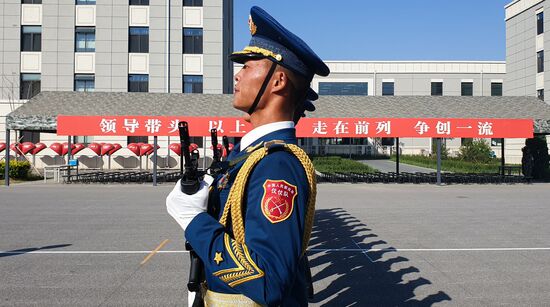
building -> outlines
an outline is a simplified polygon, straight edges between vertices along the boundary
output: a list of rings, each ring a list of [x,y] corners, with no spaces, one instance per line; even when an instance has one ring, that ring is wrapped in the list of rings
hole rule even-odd
[[[0,7],[0,141],[5,139],[5,116],[40,91],[75,91],[181,93],[209,93],[214,94],[231,93],[233,86],[233,66],[226,58],[233,50],[232,0],[175,0],[167,1],[131,0],[126,1],[102,0],[60,0],[52,1],[32,0],[2,0]],[[24,132],[19,135],[12,134],[11,140],[38,142],[67,141],[53,134]],[[127,142],[148,142],[146,138],[128,139],[96,140],[101,141],[119,142],[125,146]],[[92,138],[76,137],[75,142],[91,142]]]
[[[536,96],[543,100],[548,100],[548,95],[545,95],[545,89],[550,89],[550,84],[545,86],[546,82],[550,82],[550,78],[545,78],[545,67],[549,60],[548,56],[545,57],[545,50],[550,50],[550,35],[546,35],[548,41],[545,40],[545,22],[544,11],[545,7],[549,5],[546,1],[534,0],[517,0],[510,3],[505,7],[506,37],[506,51],[507,73],[505,78],[507,85],[504,91],[504,95],[511,96]]]
[[[381,96],[502,96],[506,71],[506,62],[490,61],[327,61],[332,73],[327,77],[315,77],[311,86],[321,95],[356,95]],[[381,146],[380,140],[370,139],[330,139],[306,140],[306,145],[318,153],[323,146],[322,153],[336,153],[345,154],[349,152],[351,147],[354,154],[372,154],[389,149]],[[428,138],[400,138],[400,144],[402,154],[430,154],[432,149],[432,140]],[[457,152],[462,143],[462,139],[447,139],[446,144],[448,149],[452,152]],[[496,154],[500,147],[500,139],[491,141]]]
[[[169,0],[168,4],[145,0],[116,1],[112,0],[62,0],[52,1],[32,0],[4,0],[0,5],[0,51],[0,142],[5,138],[5,116],[40,91],[87,91],[110,92],[191,93],[223,94],[233,92],[233,71],[240,68],[227,60],[227,56],[233,49],[233,0]],[[506,5],[506,62],[492,61],[327,61],[332,73],[326,78],[315,77],[312,86],[320,95],[415,96],[538,96],[543,99],[545,86],[544,67],[544,48],[544,1],[530,0],[518,0]],[[372,154],[392,150],[376,139],[305,139],[300,142],[309,152],[321,154],[347,154],[352,150],[354,154]],[[428,138],[403,138],[399,140],[403,154],[429,154],[432,150],[432,140]],[[68,141],[51,133],[22,132],[11,136],[11,140],[52,143]],[[152,142],[147,137],[111,138],[75,137],[74,142],[118,142],[124,147],[130,142]],[[506,140],[506,162],[519,163],[524,140]],[[452,152],[457,152],[463,139],[447,139],[446,146]],[[496,155],[500,156],[501,139],[489,139]],[[160,137],[161,156],[170,142],[170,138]],[[208,147],[201,138],[196,141],[202,147]],[[131,153],[121,149],[122,155]]]

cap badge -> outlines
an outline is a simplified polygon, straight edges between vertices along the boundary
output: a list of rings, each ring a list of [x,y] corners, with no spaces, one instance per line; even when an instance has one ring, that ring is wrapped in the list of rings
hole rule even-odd
[[[249,28],[251,35],[255,35],[256,31],[257,31],[257,27],[253,21],[251,16],[249,15],[248,23],[249,27]]]

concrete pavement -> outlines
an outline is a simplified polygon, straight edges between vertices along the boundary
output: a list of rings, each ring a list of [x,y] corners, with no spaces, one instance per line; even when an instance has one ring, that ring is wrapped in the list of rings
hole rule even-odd
[[[319,184],[316,219],[309,252],[316,294],[311,306],[398,306],[409,305],[432,306],[489,306],[502,305],[545,306],[550,300],[550,233],[548,229],[550,184],[465,186],[333,184]],[[0,189],[0,250],[9,252],[0,254],[0,306],[185,306],[185,287],[188,270],[187,255],[184,251],[182,230],[165,212],[164,199],[172,186],[126,185],[54,185],[29,184]],[[169,240],[160,251],[143,264],[144,259],[165,240]]]

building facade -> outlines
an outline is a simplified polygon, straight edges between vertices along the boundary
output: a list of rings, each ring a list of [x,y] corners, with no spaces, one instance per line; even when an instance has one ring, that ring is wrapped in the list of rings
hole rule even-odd
[[[227,55],[233,51],[233,0],[170,0],[161,2],[145,0],[64,0],[50,1],[34,0],[2,0],[0,6],[0,142],[5,138],[5,116],[40,91],[70,91],[202,93],[213,94],[232,93],[234,73],[241,67],[227,61]],[[545,66],[550,68],[550,57],[545,55],[546,46],[544,20],[546,1],[532,0],[518,0],[506,5],[506,62],[490,61],[327,61],[332,73],[327,78],[315,77],[311,86],[321,95],[472,96],[538,96],[544,100],[545,89],[550,89],[550,77],[545,78]],[[372,154],[390,150],[375,139],[307,139],[300,142],[310,152],[320,154]],[[400,143],[403,154],[431,154],[432,140],[428,138],[401,138]],[[51,133],[12,132],[11,140],[51,143],[68,141]],[[147,138],[112,138],[75,137],[74,142],[119,142],[123,147],[132,142],[152,142]],[[507,162],[518,163],[521,159],[521,148],[525,140],[505,140]],[[463,139],[447,139],[446,144],[451,153],[457,152]],[[159,137],[161,155],[168,153],[169,138]],[[500,155],[500,140],[489,140],[497,157]],[[204,140],[195,140],[202,147],[208,147]],[[119,154],[131,156],[130,152],[124,149]]]
[[[233,0],[171,0],[165,1],[133,0],[59,0],[53,1],[31,0],[2,0],[0,6],[0,141],[5,138],[5,116],[16,108],[41,91],[74,91],[182,93],[201,93],[214,94],[231,93],[233,86],[233,65],[227,60],[227,55],[233,51]],[[12,133],[11,140],[38,142],[67,141],[53,134],[24,132],[18,134]],[[106,142],[119,142],[125,146],[128,141],[147,141],[147,137],[139,140],[116,139],[96,140]],[[77,138],[73,141],[90,142],[93,138]]]
[[[547,1],[533,0],[517,0],[510,3],[505,7],[506,33],[506,54],[507,72],[505,80],[507,85],[504,91],[504,95],[511,96],[536,96],[543,100],[548,101],[548,95],[544,95],[550,88],[550,78],[545,76],[546,67],[550,67],[550,59],[547,51],[550,50],[550,35],[545,35],[548,26],[545,27],[550,16],[546,17],[544,13],[546,7],[550,5]]]
[[[332,73],[327,77],[315,77],[311,86],[321,95],[408,96],[502,96],[506,71],[506,62],[492,61],[327,61]],[[393,148],[382,146],[380,140],[370,139],[318,139],[304,140],[304,144],[310,152],[318,154],[345,154],[349,153],[361,155],[367,154],[388,153]],[[400,144],[401,154],[430,154],[432,150],[432,138],[400,138]],[[445,143],[451,154],[456,154],[464,139],[446,139]],[[489,140],[496,155],[500,155],[500,139]],[[506,154],[509,158],[517,159],[513,146]]]

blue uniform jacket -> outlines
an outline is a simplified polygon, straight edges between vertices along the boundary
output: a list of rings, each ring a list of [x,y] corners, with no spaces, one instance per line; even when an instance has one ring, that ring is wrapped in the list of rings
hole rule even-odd
[[[301,256],[309,187],[305,172],[300,162],[293,154],[283,151],[276,151],[269,154],[258,163],[250,175],[245,193],[244,221],[245,225],[245,245],[239,245],[232,237],[231,224],[225,228],[218,222],[237,172],[243,164],[244,160],[233,167],[225,174],[215,179],[209,197],[209,204],[220,205],[219,216],[214,217],[206,213],[201,213],[193,219],[186,231],[186,238],[205,265],[206,278],[209,289],[218,293],[243,294],[261,305],[276,306],[307,306],[306,271],[306,258]],[[249,148],[270,140],[282,140],[287,143],[296,144],[295,128],[273,131],[255,141]],[[236,159],[245,154],[246,150],[241,151],[238,144],[230,155],[228,160]]]

